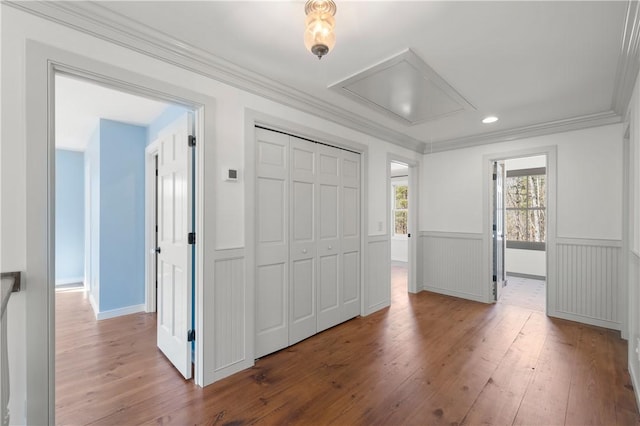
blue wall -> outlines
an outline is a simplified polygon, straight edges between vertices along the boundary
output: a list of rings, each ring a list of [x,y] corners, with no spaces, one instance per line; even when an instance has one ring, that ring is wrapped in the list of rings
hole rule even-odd
[[[158,137],[158,133],[181,116],[186,112],[191,110],[180,106],[175,105],[171,105],[164,110],[148,127],[147,136],[147,145],[153,142]]]
[[[100,312],[144,303],[145,293],[144,270],[145,252],[145,150],[147,138],[147,128],[108,120],[100,119],[100,126],[100,291]]]
[[[55,222],[55,276],[57,284],[65,284],[75,282],[82,282],[84,277],[84,154],[80,152],[56,149],[55,203],[56,207]]]

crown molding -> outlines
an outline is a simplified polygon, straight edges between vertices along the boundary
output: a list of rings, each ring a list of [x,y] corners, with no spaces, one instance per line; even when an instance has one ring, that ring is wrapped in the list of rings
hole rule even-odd
[[[394,130],[346,109],[334,105],[225,60],[208,52],[183,42],[171,36],[90,1],[26,1],[0,0],[6,5],[106,41],[273,101],[319,117],[346,127],[416,152],[425,154],[513,140],[617,123],[624,117],[640,66],[640,8],[637,0],[629,1],[611,111],[543,123],[495,132],[440,141],[430,144]]]
[[[613,111],[604,112],[548,122],[511,129],[488,133],[481,135],[475,135],[435,142],[431,145],[425,146],[424,154],[427,154],[484,145],[540,136],[577,130],[588,128],[614,124],[622,122],[622,117]]]
[[[133,20],[93,2],[21,1],[4,0],[3,3],[17,9],[137,52],[262,97],[302,111],[413,151],[421,153],[424,149],[424,142],[384,126],[375,121],[316,98],[306,93],[241,67],[196,47],[181,41],[167,34]]]
[[[628,2],[623,35],[616,76],[614,92],[612,102],[612,110],[624,117],[630,101],[635,83],[640,69],[640,3],[636,0],[629,0]]]

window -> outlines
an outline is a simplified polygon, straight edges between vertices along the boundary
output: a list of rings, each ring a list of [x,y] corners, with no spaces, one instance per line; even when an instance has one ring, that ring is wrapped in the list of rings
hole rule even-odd
[[[546,232],[546,168],[541,168],[513,170],[507,171],[505,186],[506,228],[507,248],[515,248],[537,250],[545,250]]]
[[[403,236],[407,235],[408,200],[408,187],[406,183],[401,184],[393,184],[393,201],[392,216],[394,224],[393,225],[393,235]]]

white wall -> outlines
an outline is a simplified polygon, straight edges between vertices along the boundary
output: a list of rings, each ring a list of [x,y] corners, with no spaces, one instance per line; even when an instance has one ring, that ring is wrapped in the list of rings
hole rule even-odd
[[[637,400],[639,398],[640,380],[640,355],[635,351],[640,349],[640,74],[636,81],[629,107],[629,119],[630,129],[628,151],[625,156],[628,173],[628,182],[626,194],[628,198],[627,210],[626,249],[624,254],[628,296],[628,318],[629,322],[628,333],[628,366]]]
[[[428,231],[482,233],[483,190],[482,185],[483,156],[490,154],[504,154],[533,147],[557,146],[558,165],[557,212],[557,236],[566,238],[621,239],[622,232],[622,124],[617,124],[531,138],[425,155],[424,161],[423,194],[421,198],[420,230]]]
[[[151,75],[155,79],[216,98],[216,134],[210,139],[216,141],[216,166],[239,168],[241,177],[237,183],[216,182],[216,236],[215,247],[220,250],[243,247],[245,242],[244,185],[242,169],[244,162],[244,127],[247,108],[368,146],[369,193],[367,210],[370,235],[386,235],[388,228],[386,214],[386,193],[378,188],[386,188],[387,153],[392,152],[398,155],[419,160],[423,157],[413,152],[314,116],[218,82],[201,74],[196,74],[124,48],[19,11],[2,3],[2,69],[2,189],[2,265],[5,270],[25,270],[26,258],[26,232],[25,119],[25,73],[26,39],[33,40],[133,72]],[[9,321],[14,325],[10,331],[10,356],[12,376],[12,394],[11,403],[12,423],[24,423],[25,373],[24,357],[27,350],[23,331],[19,325],[25,322],[26,308],[23,297],[19,295],[11,302]]]
[[[424,289],[484,301],[491,301],[490,278],[489,230],[484,230],[485,215],[488,210],[488,158],[509,158],[534,150],[552,153],[557,162],[555,167],[551,164],[547,174],[555,172],[557,183],[555,197],[550,193],[556,204],[556,233],[547,237],[556,242],[546,244],[550,259],[547,274],[549,315],[616,329],[623,329],[626,312],[621,262],[622,232],[623,143],[622,123],[426,155],[423,164],[420,227]],[[475,247],[479,247],[483,254],[481,259],[476,258]],[[469,277],[475,277],[470,285]]]
[[[505,266],[507,273],[513,273],[531,275],[541,277],[546,277],[546,252],[539,250],[528,250],[508,248],[505,251]]]

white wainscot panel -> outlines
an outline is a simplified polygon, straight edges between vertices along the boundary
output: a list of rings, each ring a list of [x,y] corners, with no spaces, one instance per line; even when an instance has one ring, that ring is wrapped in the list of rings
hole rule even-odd
[[[253,364],[253,359],[247,352],[246,342],[247,336],[246,317],[247,313],[246,298],[245,262],[243,253],[235,253],[243,250],[222,250],[217,253],[218,258],[215,262],[214,301],[213,311],[214,315],[214,352],[215,356],[214,367],[214,375],[216,380],[227,376],[248,367]]]
[[[478,301],[485,302],[485,292],[483,288],[487,281],[483,279],[483,267],[482,234],[431,232],[423,232],[420,236],[422,271],[424,290]]]
[[[567,319],[618,330],[621,330],[621,280],[623,275],[621,269],[621,241],[596,240],[558,239],[556,253],[556,316]]]
[[[385,235],[379,236],[369,236],[367,246],[367,265],[365,286],[366,286],[366,308],[365,310],[367,315],[390,305],[390,265],[389,238]]]

